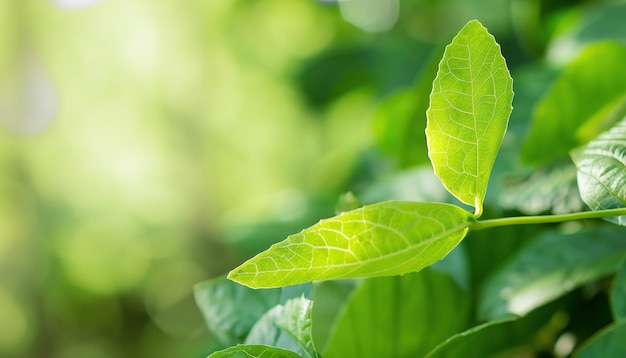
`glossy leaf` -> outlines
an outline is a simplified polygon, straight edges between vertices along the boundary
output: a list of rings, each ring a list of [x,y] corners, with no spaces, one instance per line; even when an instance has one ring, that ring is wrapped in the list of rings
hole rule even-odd
[[[288,238],[249,260],[231,272],[228,277],[232,280],[254,288],[285,286],[309,281],[342,278],[388,276],[418,271],[441,259],[463,239],[473,218],[469,213],[456,206],[439,203],[424,203],[389,201],[360,208],[325,220]]]
[[[462,330],[468,322],[470,310],[468,293],[457,286],[453,279],[446,274],[429,269],[401,276],[366,279],[348,300],[334,328],[333,333],[323,355],[325,357],[358,357],[362,358],[395,357],[422,357],[440,342],[450,336]]]
[[[216,279],[196,284],[194,288],[194,294],[196,302],[210,331],[226,346],[243,342],[253,326],[259,318],[278,303],[281,293],[281,289],[263,290],[252,290],[247,287],[237,284],[222,277]]]
[[[580,149],[571,153],[578,170],[578,184],[580,193],[583,199],[591,209],[596,210],[620,208],[626,206],[626,118]],[[626,216],[606,218],[610,221],[626,227]]]
[[[606,42],[589,45],[565,70],[535,109],[531,128],[523,147],[522,158],[527,162],[534,164],[546,163],[560,156],[564,156],[572,149],[590,140],[611,126],[611,112],[623,106],[622,101],[626,93],[626,71],[623,71],[624,58],[626,58],[626,47],[617,43]]]
[[[621,265],[615,278],[612,289],[610,294],[612,313],[613,311],[613,316],[616,321],[622,320],[626,320],[626,260],[624,260]]]
[[[486,319],[493,319],[509,313],[523,315],[561,296],[582,285],[615,271],[626,254],[626,242],[623,231],[619,228],[597,228],[570,234],[562,234],[554,231],[543,234],[523,249],[487,281],[482,292],[482,299],[479,306],[479,316]]]
[[[495,40],[478,21],[474,20],[468,23],[457,35],[446,49],[434,82],[427,113],[428,121],[426,132],[429,155],[435,172],[449,191],[463,202],[475,207],[476,216],[480,216],[490,173],[507,127],[508,120],[512,109],[511,105],[513,96],[512,81],[504,59]]]
[[[594,358],[617,357],[626,357],[626,340],[623,338],[626,337],[626,321],[621,321],[603,330],[586,343],[575,356],[578,358]]]
[[[236,345],[238,346],[227,348],[227,349],[215,352],[208,357],[210,358],[302,358],[297,354],[290,351],[274,347],[263,345]]]

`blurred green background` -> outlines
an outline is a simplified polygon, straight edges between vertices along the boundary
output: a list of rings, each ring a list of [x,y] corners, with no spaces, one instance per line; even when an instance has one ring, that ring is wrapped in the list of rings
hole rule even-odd
[[[558,66],[577,43],[552,41],[601,6],[615,2],[507,0],[355,0],[343,2],[304,0],[125,1],[119,0],[0,0],[0,228],[0,357],[204,357],[215,348],[192,298],[193,284],[225,273],[250,256],[323,217],[333,215],[339,195],[351,189],[367,202],[393,198],[443,200],[437,186],[421,188],[414,183],[425,173],[414,167],[427,161],[423,144],[424,112],[436,63],[444,46],[466,21],[477,17],[497,37],[515,79],[529,73],[525,97],[531,104],[544,87],[545,71],[527,72],[528,66]],[[512,133],[523,133],[526,119],[512,119]],[[530,104],[517,111],[519,118],[529,114]]]

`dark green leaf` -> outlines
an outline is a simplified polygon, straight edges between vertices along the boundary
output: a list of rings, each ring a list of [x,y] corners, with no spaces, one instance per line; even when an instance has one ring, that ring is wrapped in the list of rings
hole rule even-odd
[[[508,263],[487,281],[482,292],[482,300],[479,306],[479,316],[490,320],[509,313],[524,315],[536,308],[545,304],[582,285],[615,271],[626,254],[626,242],[623,231],[617,228],[597,228],[570,234],[563,234],[553,231],[544,233],[523,249]]]
[[[578,169],[578,186],[583,200],[594,210],[621,208],[626,206],[626,117],[608,131],[578,150],[572,152],[572,156]],[[626,225],[626,216],[606,218],[612,222],[624,226]]]
[[[525,141],[521,157],[529,163],[538,164],[546,163],[557,157],[566,155],[570,150],[590,140],[603,131],[611,127],[610,119],[614,117],[611,112],[622,106],[621,102],[626,93],[626,71],[623,71],[624,58],[626,58],[626,47],[617,43],[599,43],[588,46],[567,68],[535,109],[530,132]]]
[[[302,357],[293,352],[274,347],[263,345],[238,345],[221,351],[215,352],[208,357],[210,358],[300,358]]]
[[[429,155],[436,174],[451,193],[464,203],[475,206],[476,217],[481,214],[489,176],[506,129],[510,113],[513,96],[512,81],[504,59],[494,38],[476,19],[468,23],[457,35],[446,49],[434,82],[427,113],[428,121],[426,132]]]
[[[473,220],[471,214],[456,206],[438,203],[423,203],[390,201],[368,206],[325,220],[290,237],[244,263],[229,274],[230,279],[254,288],[285,286],[309,281],[341,278],[387,276],[395,275],[418,271],[445,257],[466,235],[468,227]]]
[[[613,316],[616,321],[622,320],[626,320],[626,260],[622,262],[614,281],[613,287],[610,294]]]
[[[413,273],[402,276],[366,279],[347,301],[342,313],[337,322],[323,355],[325,357],[358,357],[362,358],[397,357],[422,357],[441,341],[464,328],[469,318],[469,295],[458,287],[454,281],[446,274],[427,269],[417,273]]]
[[[621,321],[603,330],[586,343],[575,356],[578,358],[596,358],[619,357],[626,357],[626,335],[626,321]]]
[[[281,289],[261,290],[254,290],[228,280],[224,277],[196,284],[194,288],[195,299],[209,329],[224,345],[231,345],[243,342],[254,324],[262,315],[278,303],[281,293]]]

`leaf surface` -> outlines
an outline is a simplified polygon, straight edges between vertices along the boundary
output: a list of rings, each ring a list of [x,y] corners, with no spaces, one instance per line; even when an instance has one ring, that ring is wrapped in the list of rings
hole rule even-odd
[[[313,358],[317,357],[312,341],[311,328],[311,315],[312,299],[302,294],[301,296],[288,299],[285,302],[274,307],[269,311],[254,325],[245,341],[246,344],[264,344],[293,351],[306,358]]]
[[[614,284],[610,294],[611,305],[613,316],[616,321],[622,320],[626,320],[626,260],[624,260],[621,265],[615,278]]]
[[[216,279],[196,284],[194,288],[194,294],[196,302],[210,331],[226,346],[242,343],[258,319],[278,303],[281,293],[281,289],[261,290],[253,290],[222,277]]]
[[[390,201],[362,207],[325,220],[288,238],[249,260],[229,273],[230,279],[253,288],[278,287],[316,280],[397,275],[420,270],[443,258],[463,239],[473,218],[468,212],[451,204]]]
[[[605,42],[590,45],[571,63],[567,66],[564,72],[556,81],[546,95],[536,106],[532,120],[532,124],[521,153],[524,160],[532,164],[544,164],[560,156],[564,156],[572,149],[590,140],[611,126],[617,119],[614,112],[623,110],[623,101],[626,94],[626,71],[623,71],[624,58],[626,58],[626,46],[617,43]]]
[[[584,201],[593,210],[612,209],[626,207],[626,117],[608,131],[578,150],[571,152],[578,170],[577,177],[580,194]],[[626,227],[626,216],[605,218],[607,220]]]
[[[622,229],[616,227],[592,229],[572,234],[564,234],[554,231],[546,232],[524,248],[486,282],[482,291],[482,299],[479,305],[479,317],[486,319],[493,319],[510,313],[523,315],[565,294],[582,285],[615,271],[626,254],[626,243]]]
[[[347,302],[342,313],[338,318],[329,342],[322,357],[358,357],[363,358],[394,357],[422,357],[436,345],[450,336],[464,329],[469,319],[469,294],[460,288],[449,275],[429,269],[400,276],[365,279]]]
[[[626,337],[626,321],[621,321],[604,329],[585,344],[575,356],[578,358],[594,358],[617,357],[626,357],[626,340],[623,338]]]
[[[290,351],[265,345],[239,345],[215,352],[208,357],[210,358],[302,358],[297,354]]]
[[[499,47],[494,38],[478,21],[474,20],[468,23],[457,35],[446,49],[433,85],[427,116],[428,120],[426,132],[429,155],[436,174],[451,193],[464,203],[475,206],[476,217],[480,215],[490,173],[507,127],[513,97],[512,80]]]

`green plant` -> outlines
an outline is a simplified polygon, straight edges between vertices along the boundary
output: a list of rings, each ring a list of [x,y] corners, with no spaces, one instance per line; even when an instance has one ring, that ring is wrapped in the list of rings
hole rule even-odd
[[[428,151],[434,171],[447,190],[462,203],[473,207],[473,214],[454,204],[399,201],[388,201],[349,210],[291,236],[231,271],[227,278],[197,285],[196,298],[209,326],[227,345],[243,344],[215,353],[210,357],[318,357],[352,357],[409,356],[448,357],[483,356],[515,350],[521,343],[535,339],[539,326],[551,338],[564,326],[550,303],[581,286],[619,270],[615,286],[611,293],[614,322],[579,350],[580,357],[623,356],[626,346],[615,338],[626,331],[626,276],[624,231],[593,224],[570,233],[547,229],[483,283],[476,321],[472,317],[470,281],[460,244],[469,233],[521,224],[544,224],[602,217],[623,227],[626,223],[626,121],[623,117],[626,90],[621,82],[608,81],[615,89],[574,115],[579,123],[553,121],[550,129],[535,126],[529,137],[535,140],[523,150],[530,161],[547,161],[555,155],[570,152],[576,164],[580,195],[593,211],[554,215],[509,217],[481,220],[489,179],[512,112],[513,82],[497,42],[476,19],[463,28],[446,49],[432,87],[426,132]],[[626,59],[623,45],[602,43],[583,53],[562,76],[539,107],[537,117],[554,115],[550,101],[557,101],[573,89],[568,84],[597,56]],[[559,254],[545,261],[540,255],[558,248]],[[267,289],[256,291],[241,286]],[[598,136],[599,128],[608,130]]]

